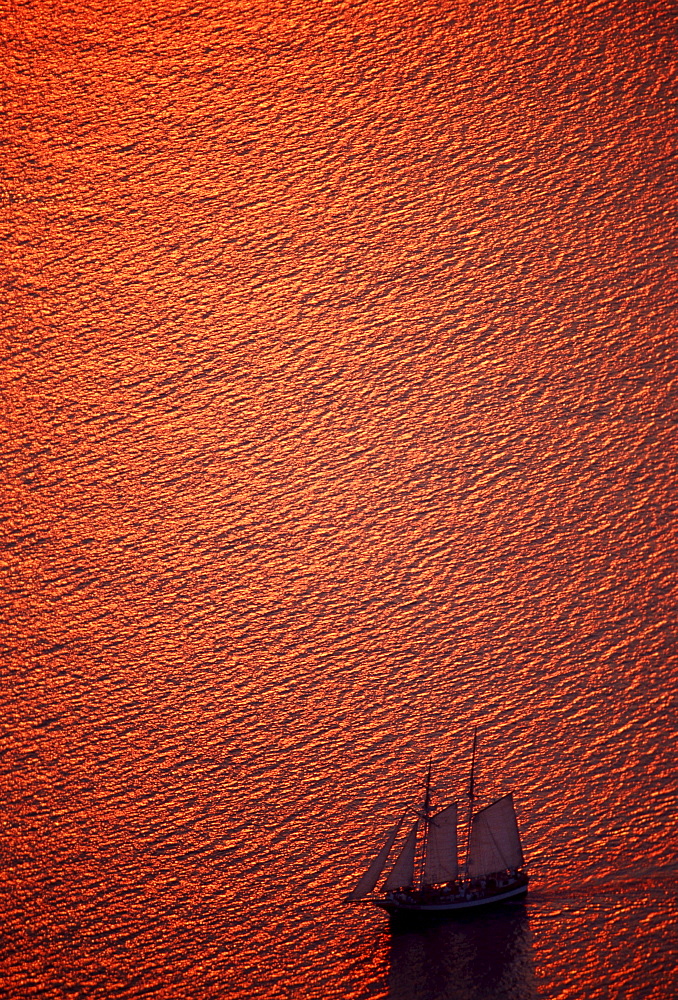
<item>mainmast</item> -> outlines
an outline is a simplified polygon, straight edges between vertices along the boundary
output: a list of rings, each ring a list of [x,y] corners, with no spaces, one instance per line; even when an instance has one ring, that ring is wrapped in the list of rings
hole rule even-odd
[[[432,766],[432,761],[430,758],[425,787],[425,793],[423,807],[420,816],[423,821],[423,832],[421,862],[419,885],[422,887],[424,883],[424,875],[426,867],[426,860],[431,808],[430,793],[430,789]]]
[[[468,796],[469,801],[468,822],[466,850],[465,858],[464,871],[467,878],[469,874],[469,863],[470,843],[473,813],[473,807],[475,799],[475,790],[474,786],[477,739],[477,725],[474,729],[472,751],[472,757]]]

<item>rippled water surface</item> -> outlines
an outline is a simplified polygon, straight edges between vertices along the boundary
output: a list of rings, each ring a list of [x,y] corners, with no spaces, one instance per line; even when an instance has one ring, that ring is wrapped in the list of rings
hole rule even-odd
[[[11,2],[4,16],[5,131],[2,236],[6,248],[3,383],[3,606],[0,914],[3,994],[13,998],[109,997],[451,1000],[664,999],[676,994],[676,453],[676,14],[668,2],[350,2]],[[341,905],[399,809],[415,795],[432,754],[437,801],[463,795],[472,726],[480,726],[479,792],[486,798],[514,790],[532,881],[526,906],[396,935],[375,908]]]

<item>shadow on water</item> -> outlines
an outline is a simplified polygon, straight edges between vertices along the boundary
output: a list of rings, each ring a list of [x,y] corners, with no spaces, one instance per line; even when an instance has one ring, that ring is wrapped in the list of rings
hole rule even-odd
[[[393,924],[387,997],[391,1000],[535,1000],[537,993],[530,928],[525,908],[521,905],[482,915],[419,926]]]

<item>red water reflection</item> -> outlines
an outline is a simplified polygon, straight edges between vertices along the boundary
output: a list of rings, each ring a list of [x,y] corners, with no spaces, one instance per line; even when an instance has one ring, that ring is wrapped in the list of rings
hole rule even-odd
[[[674,282],[667,269],[676,229],[667,219],[676,181],[666,165],[674,131],[675,58],[666,4],[626,10],[571,4],[449,8],[426,3],[392,8],[369,1],[356,5],[230,4],[223,8],[110,4],[61,11],[46,2],[9,12],[6,31],[12,112],[5,162],[11,208],[7,363],[0,369],[8,418],[4,440],[6,563],[2,904],[7,982],[16,996],[180,996],[411,997],[462,982],[469,995],[657,998],[673,971],[670,955],[674,748],[667,723],[673,666],[675,420]],[[382,917],[338,905],[389,819],[409,797],[431,752],[446,796],[463,788],[467,734],[476,722],[484,734],[483,795],[515,790],[534,880],[526,915],[392,942]]]

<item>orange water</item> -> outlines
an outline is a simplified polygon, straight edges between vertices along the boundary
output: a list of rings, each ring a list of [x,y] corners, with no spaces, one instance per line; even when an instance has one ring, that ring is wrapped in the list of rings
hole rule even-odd
[[[9,997],[318,998],[414,1000],[560,998],[668,998],[677,990],[675,970],[676,388],[675,29],[671,4],[352,2],[11,3],[4,21],[6,266],[3,470],[4,575],[1,890],[3,988]],[[341,905],[401,806],[415,794],[432,753],[438,802],[463,794],[472,725],[480,725],[480,795],[515,794],[532,880],[527,908],[392,938],[380,912]]]

